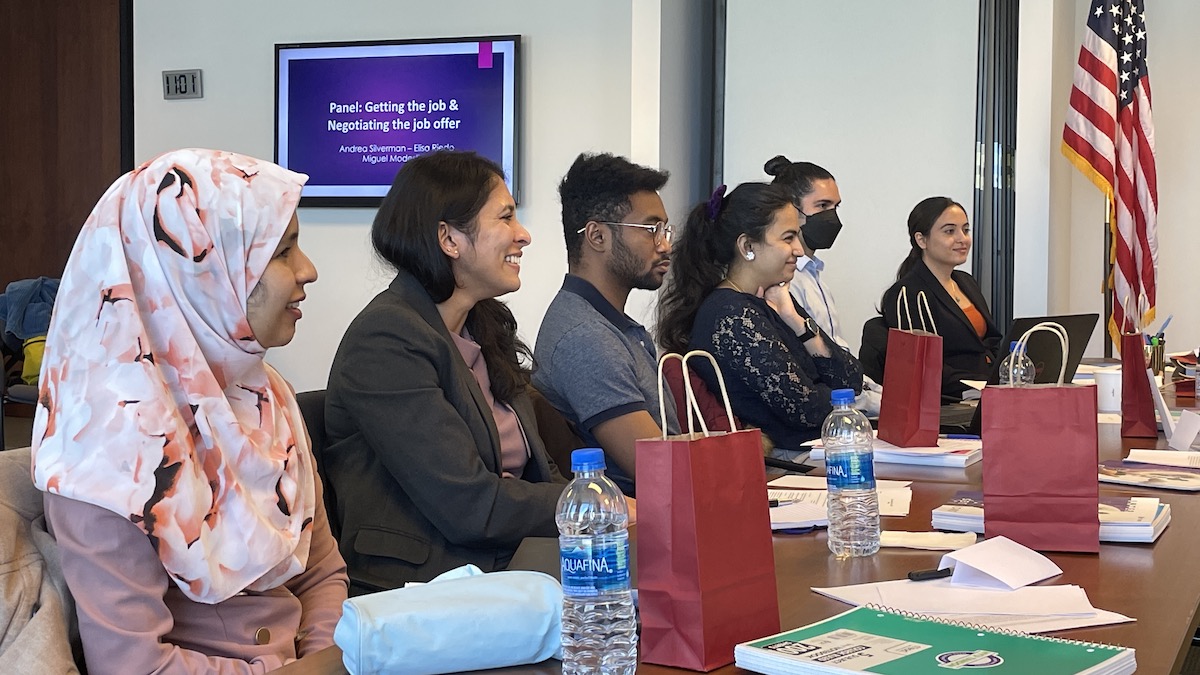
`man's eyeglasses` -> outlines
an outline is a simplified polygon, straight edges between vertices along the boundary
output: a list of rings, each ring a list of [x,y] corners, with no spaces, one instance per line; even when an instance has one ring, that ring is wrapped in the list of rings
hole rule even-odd
[[[672,243],[674,232],[674,226],[670,224],[660,221],[653,224],[632,223],[601,221],[595,221],[599,223],[612,226],[625,226],[639,228],[644,230],[653,234],[656,242],[664,241],[668,243]],[[577,230],[577,234],[581,234],[586,230],[586,226]]]

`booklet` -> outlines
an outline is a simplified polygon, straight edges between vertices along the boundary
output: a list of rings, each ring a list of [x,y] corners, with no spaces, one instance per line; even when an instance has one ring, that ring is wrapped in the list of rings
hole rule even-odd
[[[991,675],[1035,673],[1042,675],[1118,675],[1136,671],[1135,651],[1130,648],[1024,634],[1017,632],[955,624],[923,616],[896,613],[884,608],[863,606],[816,623],[735,646],[736,666],[770,675],[796,675],[830,673],[888,673],[897,675],[983,669]]]
[[[900,447],[876,438],[873,444],[873,453],[875,462],[935,466],[964,467],[982,460],[982,441],[976,438],[939,438],[937,446],[929,447]],[[813,443],[810,458],[814,460],[823,460],[824,454],[820,439]]]
[[[1155,541],[1169,523],[1171,518],[1170,506],[1153,497],[1117,497],[1101,496],[1098,508],[1100,526],[1099,539],[1104,542],[1129,543],[1147,543]],[[932,527],[936,529],[984,533],[984,506],[982,493],[977,491],[960,491],[946,504],[938,507],[932,511]]]
[[[1200,491],[1200,468],[1193,467],[1171,466],[1123,460],[1107,460],[1099,464],[1099,480],[1103,482],[1186,491]],[[1175,454],[1182,455],[1183,453],[1171,451]]]

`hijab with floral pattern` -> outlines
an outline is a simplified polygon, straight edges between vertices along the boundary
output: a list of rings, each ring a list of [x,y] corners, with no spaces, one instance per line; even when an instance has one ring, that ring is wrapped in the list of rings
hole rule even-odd
[[[33,436],[33,480],[39,489],[102,507],[129,519],[147,534],[172,581],[192,600],[214,604],[245,590],[260,591],[279,586],[306,568],[317,494],[311,452],[295,396],[287,382],[264,361],[265,350],[254,337],[246,315],[247,302],[289,224],[307,177],[268,162],[227,152],[189,148],[161,155],[118,179],[99,200],[76,241],[64,273],[46,343]]]

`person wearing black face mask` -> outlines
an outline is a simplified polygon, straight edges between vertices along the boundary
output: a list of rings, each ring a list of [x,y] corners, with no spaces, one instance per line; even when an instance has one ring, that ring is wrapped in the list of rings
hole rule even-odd
[[[794,162],[779,154],[764,164],[764,171],[774,177],[773,184],[781,185],[790,192],[801,216],[801,236],[804,254],[797,262],[797,268],[790,285],[791,295],[837,344],[848,351],[849,345],[842,333],[833,295],[820,278],[825,263],[816,255],[816,251],[832,248],[842,226],[837,210],[842,201],[835,179],[826,169],[808,162]],[[882,388],[864,376],[864,388],[855,406],[870,414],[878,412]]]

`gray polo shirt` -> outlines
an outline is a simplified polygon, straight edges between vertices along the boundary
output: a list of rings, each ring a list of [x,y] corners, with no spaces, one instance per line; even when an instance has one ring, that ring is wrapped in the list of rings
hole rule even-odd
[[[602,422],[636,411],[647,410],[661,428],[657,382],[657,351],[648,331],[608,302],[594,286],[582,278],[568,274],[542,320],[535,346],[536,369],[533,375],[533,383],[549,402],[569,419],[585,442],[594,447],[600,447],[592,430]],[[635,496],[634,482],[608,457],[606,474],[628,495]],[[671,435],[679,433],[674,402],[669,393],[666,408],[666,428]]]

